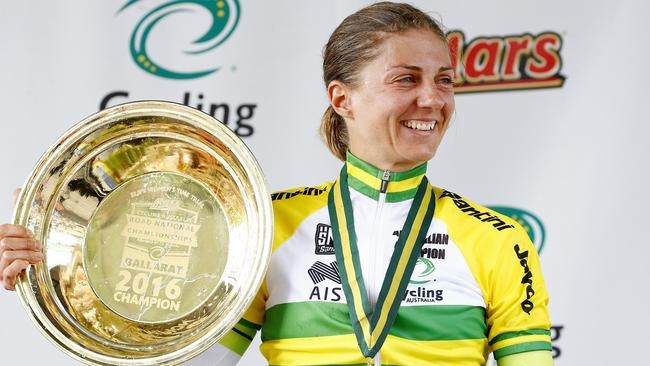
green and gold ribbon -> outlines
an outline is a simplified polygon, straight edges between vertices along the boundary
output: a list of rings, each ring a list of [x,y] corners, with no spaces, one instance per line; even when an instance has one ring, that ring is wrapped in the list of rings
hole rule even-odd
[[[371,310],[360,264],[352,207],[348,185],[348,176],[345,166],[329,194],[329,214],[332,227],[336,258],[353,327],[361,351],[369,363],[382,346],[395,319],[405,291],[420,253],[423,242],[433,217],[435,206],[435,197],[426,177],[422,178],[391,258],[389,266],[381,288],[375,308]]]

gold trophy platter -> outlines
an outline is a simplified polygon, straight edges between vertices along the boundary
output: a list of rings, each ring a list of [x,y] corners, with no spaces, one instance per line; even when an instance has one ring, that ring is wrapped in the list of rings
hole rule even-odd
[[[147,101],[124,104],[102,111],[85,119],[62,136],[43,156],[24,186],[16,207],[14,222],[28,227],[43,244],[44,260],[40,265],[30,266],[18,285],[19,295],[30,316],[45,336],[74,358],[91,365],[175,365],[192,358],[217,342],[239,319],[252,300],[261,283],[270,256],[272,237],[272,209],[261,171],[251,152],[227,127],[200,111],[170,102]]]

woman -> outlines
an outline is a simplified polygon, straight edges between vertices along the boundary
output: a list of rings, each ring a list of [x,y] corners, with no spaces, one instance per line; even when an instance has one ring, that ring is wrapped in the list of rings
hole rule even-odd
[[[321,131],[331,152],[346,163],[335,183],[274,193],[275,225],[274,251],[265,282],[245,316],[222,341],[222,348],[231,350],[230,361],[245,350],[257,329],[262,329],[262,352],[272,365],[380,364],[401,365],[484,365],[489,352],[493,352],[500,366],[517,365],[544,366],[552,364],[546,291],[535,251],[525,232],[511,220],[448,191],[430,185],[424,175],[427,161],[433,157],[454,113],[453,72],[447,40],[439,25],[424,13],[406,4],[376,3],[346,18],[331,36],[324,53],[324,77],[330,104],[323,118]],[[6,288],[13,289],[16,275],[29,264],[41,261],[40,247],[23,228],[5,224],[0,231],[2,278]]]

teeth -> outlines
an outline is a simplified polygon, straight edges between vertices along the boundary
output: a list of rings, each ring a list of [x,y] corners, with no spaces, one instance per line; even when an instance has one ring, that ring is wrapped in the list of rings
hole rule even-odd
[[[431,130],[435,127],[436,123],[435,121],[431,122],[425,122],[409,120],[410,121],[403,122],[402,124],[410,128],[423,131],[427,131]]]

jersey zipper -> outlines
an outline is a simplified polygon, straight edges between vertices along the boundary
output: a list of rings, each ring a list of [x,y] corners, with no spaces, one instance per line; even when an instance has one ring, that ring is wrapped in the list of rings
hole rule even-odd
[[[370,273],[372,280],[372,288],[377,289],[377,282],[378,278],[383,280],[385,274],[379,273],[377,263],[380,244],[377,235],[380,231],[381,220],[383,211],[383,207],[386,199],[387,190],[390,177],[390,171],[387,170],[383,172],[377,206],[373,224],[371,227],[371,240],[367,243],[375,248],[371,248],[373,255],[371,256]],[[380,351],[378,351],[374,358],[373,364],[377,366],[381,365]],[[374,312],[377,300],[374,296],[370,300],[372,311]],[[385,248],[381,247],[382,254]]]
[[[370,227],[371,230],[368,243],[372,247],[368,248],[373,252],[370,257],[369,274],[371,278],[372,288],[376,290],[377,282],[377,269],[378,243],[379,241],[377,237],[380,227],[383,208],[385,202],[388,183],[390,176],[390,171],[387,170],[383,172],[379,195],[372,225]],[[376,297],[371,297],[370,302],[371,308],[373,311],[376,304]],[[383,281],[383,276],[381,278]]]

